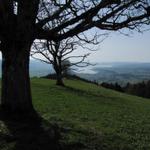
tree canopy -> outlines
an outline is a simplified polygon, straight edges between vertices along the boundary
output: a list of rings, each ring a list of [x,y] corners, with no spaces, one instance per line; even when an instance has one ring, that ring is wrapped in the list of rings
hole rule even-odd
[[[150,1],[146,0],[109,0],[92,0],[94,1],[86,0],[66,0],[60,1],[52,0],[49,2],[46,0],[41,0],[39,8],[39,12],[37,16],[36,30],[37,30],[36,38],[40,39],[59,40],[66,39],[64,38],[75,36],[94,27],[103,30],[118,30],[124,28],[132,29],[139,28],[143,24],[149,24],[150,8]],[[64,21],[58,22],[56,26],[53,26],[53,21],[61,19],[59,18],[65,19]]]
[[[22,0],[24,1],[16,0],[0,0],[0,16],[1,20],[0,25],[0,37],[1,39],[6,36],[10,32],[15,31],[15,33],[20,30],[21,27],[25,26],[29,28],[32,23],[34,27],[32,38],[37,39],[60,40],[70,37],[75,36],[81,33],[94,27],[103,30],[118,30],[124,28],[134,29],[139,27],[143,24],[149,24],[150,8],[150,1],[148,0],[104,0],[92,0],[94,1],[88,0],[49,0],[51,1],[45,0]],[[53,27],[53,22],[57,20],[57,24]],[[64,18],[66,20],[59,22],[59,21],[60,18]],[[30,20],[30,25],[25,20]]]

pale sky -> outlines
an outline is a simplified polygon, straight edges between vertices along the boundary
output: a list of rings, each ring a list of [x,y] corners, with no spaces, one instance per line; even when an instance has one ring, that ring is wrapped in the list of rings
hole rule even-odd
[[[150,31],[147,31],[143,33],[139,33],[135,32],[136,33],[129,35],[131,36],[126,36],[119,33],[113,33],[106,39],[102,42],[98,51],[91,54],[90,58],[88,58],[92,61],[99,62],[150,62]]]

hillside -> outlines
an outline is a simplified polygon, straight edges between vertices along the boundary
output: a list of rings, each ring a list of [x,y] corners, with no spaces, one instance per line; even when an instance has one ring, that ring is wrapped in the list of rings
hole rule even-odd
[[[66,150],[68,149],[75,150],[81,149],[86,150],[150,150],[150,100],[133,96],[128,95],[117,92],[99,87],[93,84],[82,82],[84,81],[72,80],[65,80],[67,87],[59,87],[55,85],[55,81],[53,81],[46,79],[39,79],[35,78],[31,80],[32,84],[33,103],[37,111],[44,120],[40,126],[44,130],[46,134],[50,133],[49,128],[50,128],[49,124],[56,127],[59,129],[60,137],[59,142],[63,145],[67,146]],[[23,124],[17,123],[13,121],[5,121],[3,118],[0,122],[0,150],[20,150],[18,149],[26,150],[40,150],[40,149],[41,141],[45,141],[46,138],[44,138],[45,134],[41,136],[41,132],[36,134],[36,142],[29,142],[28,137],[30,140],[35,138],[35,137],[29,138],[31,133],[27,135],[27,124]],[[22,138],[21,140],[18,140],[18,136]],[[30,127],[31,132],[34,129]],[[46,150],[43,147],[42,150]]]

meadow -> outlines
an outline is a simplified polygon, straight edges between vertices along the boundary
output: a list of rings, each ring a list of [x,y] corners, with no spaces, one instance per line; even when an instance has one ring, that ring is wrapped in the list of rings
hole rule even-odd
[[[53,134],[50,130],[51,127],[55,127],[59,135],[59,142],[63,147],[67,147],[63,149],[78,150],[79,149],[88,150],[150,150],[150,100],[117,92],[112,90],[106,89],[96,85],[77,80],[65,80],[66,87],[62,87],[56,86],[54,80],[31,78],[32,87],[33,103],[36,110],[39,115],[43,120],[40,126],[40,132],[35,131],[38,138],[38,140],[35,140],[35,136],[30,138],[30,133],[26,134],[27,130],[26,125],[29,129],[30,124],[18,123],[14,121],[15,119],[7,121],[4,119],[0,119],[0,150],[18,150],[22,147],[22,150],[31,149],[40,150],[41,141],[45,141],[42,131],[46,133],[51,135]],[[30,131],[35,130],[33,126],[30,130]],[[18,137],[23,139],[18,141]],[[30,142],[32,139],[34,142]]]

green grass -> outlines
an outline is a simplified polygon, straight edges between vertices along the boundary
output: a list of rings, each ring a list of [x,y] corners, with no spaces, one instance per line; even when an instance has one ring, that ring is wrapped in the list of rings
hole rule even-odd
[[[48,123],[46,124],[43,123],[44,129],[48,128],[48,124],[55,124],[58,126],[61,136],[60,142],[66,145],[74,145],[74,147],[78,145],[78,148],[74,149],[95,150],[150,150],[150,100],[133,96],[128,95],[110,90],[91,84],[80,81],[74,80],[66,80],[65,82],[67,86],[65,87],[59,87],[55,85],[55,81],[44,79],[32,79],[32,91],[34,107],[41,117]],[[8,132],[3,121],[0,121],[0,133]],[[3,142],[9,146],[8,150],[13,150],[14,142],[10,142],[5,141]]]

